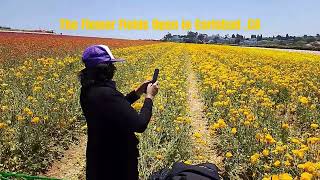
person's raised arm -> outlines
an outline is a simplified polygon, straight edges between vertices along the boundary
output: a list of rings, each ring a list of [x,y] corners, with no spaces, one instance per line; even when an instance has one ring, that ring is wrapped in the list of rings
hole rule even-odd
[[[125,97],[130,104],[131,104],[138,100],[143,93],[144,93],[147,88],[148,85],[150,81],[146,81],[142,83],[139,87],[132,91],[128,94]]]
[[[152,84],[150,83],[147,88],[147,90],[144,102],[139,114],[134,108],[132,108],[130,104],[123,96],[119,95],[110,96],[106,101],[108,101],[109,106],[114,113],[117,117],[116,119],[119,119],[119,121],[114,123],[117,123],[129,131],[133,132],[137,132],[141,133],[145,131],[150,120],[152,115],[152,109],[153,103],[152,101],[154,97],[157,93],[159,88],[157,83]]]

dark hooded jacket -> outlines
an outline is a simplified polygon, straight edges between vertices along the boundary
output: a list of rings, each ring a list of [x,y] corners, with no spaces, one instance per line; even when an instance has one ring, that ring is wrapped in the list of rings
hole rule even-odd
[[[87,180],[134,180],[138,179],[138,159],[139,153],[137,148],[138,140],[133,132],[142,132],[146,129],[151,117],[153,103],[151,99],[146,98],[139,114],[130,105],[139,99],[134,90],[125,96],[117,90],[114,81],[106,80],[106,81],[93,84],[89,86],[82,86],[81,90],[80,101],[83,112],[87,122],[88,130],[87,128],[88,138],[87,149],[86,154],[87,158],[86,163],[86,176]]]

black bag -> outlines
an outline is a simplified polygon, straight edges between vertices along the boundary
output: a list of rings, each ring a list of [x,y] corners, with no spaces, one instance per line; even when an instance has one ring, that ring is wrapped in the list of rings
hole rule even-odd
[[[152,174],[149,178],[149,180],[219,180],[221,179],[218,173],[218,169],[215,165],[210,163],[206,163],[195,165],[188,165],[182,162],[178,162],[173,165],[172,169],[166,168]]]

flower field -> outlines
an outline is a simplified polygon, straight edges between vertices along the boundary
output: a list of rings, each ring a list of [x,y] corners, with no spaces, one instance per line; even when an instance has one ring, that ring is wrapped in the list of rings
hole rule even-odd
[[[13,33],[9,32],[0,32],[0,62],[5,61],[15,61],[28,58],[55,57],[64,57],[68,55],[73,56],[82,52],[85,47],[96,44],[107,44],[109,47],[114,48],[126,47],[140,45],[157,43],[154,41],[132,40],[127,40],[107,38],[88,37],[60,35],[40,34]]]
[[[256,179],[291,179],[295,177],[301,177],[301,179],[320,178],[320,135],[319,131],[320,113],[319,99],[320,95],[319,89],[320,85],[320,56],[276,51],[222,46],[190,46],[189,49],[192,59],[194,69],[198,74],[203,95],[207,108],[206,110],[212,136],[219,138],[219,149],[225,154],[225,169],[232,178],[245,178],[248,174]]]
[[[192,136],[201,137],[201,134],[192,134],[193,130],[190,125],[189,108],[193,105],[187,102],[188,76],[191,71],[195,73],[198,80],[197,86],[205,106],[204,110],[211,138],[219,155],[224,157],[223,170],[230,179],[291,179],[320,179],[320,107],[319,103],[320,91],[320,56],[317,55],[225,46],[166,43],[156,44],[113,49],[114,56],[126,59],[126,63],[117,64],[116,80],[118,89],[122,92],[129,92],[145,80],[151,78],[154,68],[160,68],[160,90],[154,102],[154,114],[146,132],[137,135],[140,140],[140,149],[139,170],[141,179],[146,179],[151,173],[176,161],[191,163],[195,160],[192,153]],[[53,49],[51,54],[32,55],[32,51],[39,52],[39,44],[30,47],[22,53],[11,54],[9,48],[1,55],[0,76],[0,171],[13,171],[34,174],[45,171],[56,158],[81,134],[85,133],[86,126],[80,109],[78,73],[82,67],[79,50],[88,44],[84,43],[76,50],[71,50],[60,55],[59,49]],[[1,43],[0,48],[14,46],[9,39],[6,44]],[[133,105],[138,111],[141,107],[143,98]],[[20,55],[19,62],[6,60]],[[137,44],[142,45],[144,41]]]
[[[0,76],[1,92],[0,147],[0,171],[10,171],[25,172],[35,174],[45,170],[52,163],[55,158],[59,157],[72,141],[77,140],[78,135],[84,132],[86,127],[81,111],[78,98],[80,87],[77,75],[83,67],[80,56],[72,56],[64,58],[52,58],[28,59],[16,65],[11,61],[4,61],[1,67]],[[140,166],[141,177],[144,179],[155,170],[168,165],[177,160],[186,160],[190,157],[189,128],[186,116],[186,74],[183,61],[179,61],[184,54],[181,48],[171,44],[163,46],[150,45],[125,48],[113,50],[115,56],[127,59],[127,63],[117,65],[116,81],[121,92],[128,92],[151,76],[155,67],[161,67],[164,76],[159,77],[163,87],[154,104],[154,116],[147,131],[142,134],[137,134],[141,141],[140,146],[141,151]],[[138,110],[142,105],[142,100],[132,105]],[[168,57],[174,61],[167,63]]]

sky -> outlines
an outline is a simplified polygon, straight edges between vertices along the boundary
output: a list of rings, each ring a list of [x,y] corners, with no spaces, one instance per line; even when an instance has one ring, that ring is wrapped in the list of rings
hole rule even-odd
[[[286,34],[300,36],[306,34],[311,35],[315,35],[320,32],[320,0],[240,0],[192,0],[194,1],[186,0],[182,1],[176,0],[163,0],[159,1],[141,0],[120,0],[116,1],[100,0],[1,0],[0,5],[0,26],[7,26],[12,28],[29,29],[44,29],[53,30],[58,33],[85,36],[106,37],[130,39],[161,39],[168,31],[158,31],[150,29],[147,31],[125,31],[115,30],[111,31],[101,30],[100,31],[84,30],[70,31],[60,30],[60,19],[63,18],[80,21],[84,18],[95,20],[116,20],[124,18],[129,20],[138,19],[151,21],[152,19],[167,20],[178,20],[180,23],[182,19],[194,21],[196,18],[203,20],[220,19],[233,20],[240,19],[242,24],[250,18],[260,18],[261,29],[257,31],[197,31],[208,35],[217,34],[223,35],[237,33],[243,34],[247,36],[251,34],[263,34],[263,36],[282,35]],[[186,31],[178,30],[169,32],[173,34],[186,34]]]

